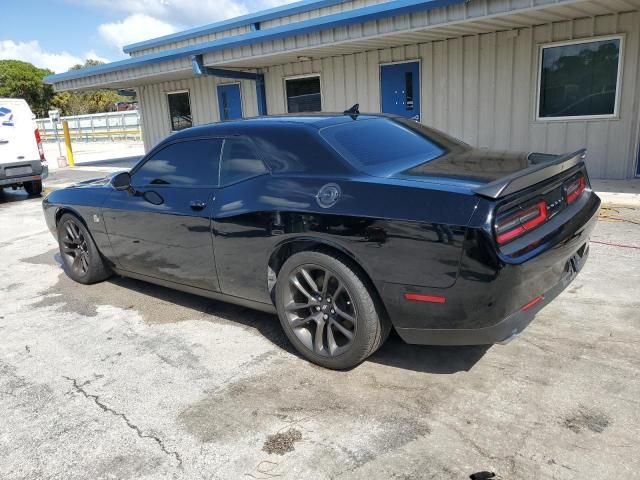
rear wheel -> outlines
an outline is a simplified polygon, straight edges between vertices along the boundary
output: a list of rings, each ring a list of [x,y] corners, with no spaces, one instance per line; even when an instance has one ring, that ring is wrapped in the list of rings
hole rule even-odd
[[[332,369],[346,369],[356,366],[377,350],[388,336],[390,325],[378,306],[374,296],[357,268],[334,256],[320,252],[311,251],[294,254],[285,263],[279,273],[276,288],[276,304],[281,323],[288,338],[300,353],[314,363]]]
[[[43,185],[41,180],[36,180],[34,181],[24,182],[23,185],[26,192],[31,196],[36,196],[41,194],[43,190]]]
[[[88,231],[82,222],[75,216],[71,214],[64,214],[58,224],[58,238],[64,271],[70,278],[79,283],[88,284],[99,282],[108,278],[111,274]]]

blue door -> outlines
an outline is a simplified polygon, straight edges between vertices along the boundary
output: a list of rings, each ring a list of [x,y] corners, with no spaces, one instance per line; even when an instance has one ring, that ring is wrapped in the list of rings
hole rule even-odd
[[[220,116],[221,121],[232,120],[242,118],[242,108],[241,101],[240,84],[226,84],[217,86],[217,92]]]
[[[420,91],[419,62],[411,62],[388,65],[381,65],[381,88],[382,112],[400,115],[420,121]]]

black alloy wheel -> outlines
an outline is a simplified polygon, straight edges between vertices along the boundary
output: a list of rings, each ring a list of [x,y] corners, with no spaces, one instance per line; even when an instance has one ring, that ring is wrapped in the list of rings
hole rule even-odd
[[[316,251],[307,251],[292,255],[281,268],[276,286],[276,305],[283,328],[290,341],[302,355],[316,364],[333,369],[347,369],[357,365],[378,349],[387,337],[390,330],[390,324],[379,307],[369,283],[356,265],[337,255]]]
[[[322,266],[310,264],[305,264],[297,268],[289,274],[289,287],[285,292],[285,315],[293,331],[299,340],[309,349],[322,356],[335,357],[345,352],[352,345],[357,327],[357,313],[350,293],[341,279],[333,272]]]
[[[70,219],[64,223],[64,232],[61,245],[61,253],[71,265],[71,268],[75,276],[82,277],[86,276],[89,270],[89,256],[87,240],[75,220]]]
[[[111,274],[86,227],[76,216],[69,214],[64,214],[58,224],[58,241],[64,270],[70,278],[79,283],[90,284],[98,282],[108,278]]]

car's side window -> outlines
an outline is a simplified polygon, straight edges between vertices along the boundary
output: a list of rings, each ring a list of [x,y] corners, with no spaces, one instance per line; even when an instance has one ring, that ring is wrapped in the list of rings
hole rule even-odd
[[[137,186],[160,185],[182,186],[214,186],[218,184],[220,157],[222,145],[222,139],[198,139],[177,142],[169,145],[157,152],[142,165],[132,176],[132,185]]]
[[[224,144],[222,158],[220,185],[227,185],[238,182],[245,179],[260,175],[269,172],[263,162],[256,153],[252,143],[248,139],[242,138],[226,138]]]

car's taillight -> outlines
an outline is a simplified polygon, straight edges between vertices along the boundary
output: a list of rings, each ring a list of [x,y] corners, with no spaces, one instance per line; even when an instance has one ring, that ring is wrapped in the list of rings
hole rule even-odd
[[[520,209],[516,212],[508,212],[503,216],[497,219],[495,226],[497,242],[500,244],[504,244],[517,238],[529,231],[534,229],[547,220],[548,214],[546,202],[541,201],[530,207]]]
[[[579,198],[581,194],[585,191],[586,187],[586,181],[585,177],[581,175],[581,176],[571,182],[566,188],[566,200],[567,204],[571,204]]]
[[[34,132],[35,137],[40,158],[41,161],[46,161],[43,147],[40,133],[38,128],[36,128]]]

